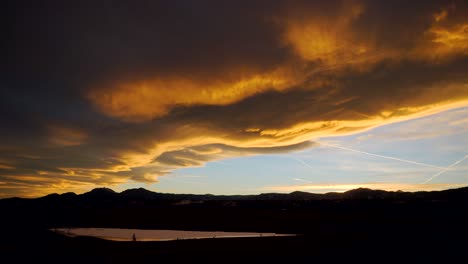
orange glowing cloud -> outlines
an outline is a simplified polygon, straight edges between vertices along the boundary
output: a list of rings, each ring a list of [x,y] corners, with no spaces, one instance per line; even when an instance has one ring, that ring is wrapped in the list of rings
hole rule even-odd
[[[363,5],[349,2],[344,4],[339,13],[332,17],[326,17],[316,14],[303,18],[289,18],[286,22],[286,29],[284,39],[287,45],[290,45],[299,57],[307,61],[317,61],[329,65],[334,65],[358,60],[361,56],[365,56],[369,51],[370,45],[363,40],[358,39],[352,30],[351,25],[353,21],[361,15],[364,10]]]
[[[19,98],[5,97],[15,116],[0,133],[0,181],[19,189],[32,186],[70,188],[67,182],[40,182],[37,178],[59,178],[81,183],[112,184],[132,180],[138,182],[152,182],[176,169],[189,166],[203,166],[206,162],[231,157],[266,153],[270,151],[292,151],[319,137],[357,133],[377,126],[423,116],[456,107],[468,105],[468,31],[467,8],[461,4],[451,7],[408,2],[412,9],[392,3],[372,1],[303,1],[252,5],[233,8],[223,2],[216,14],[206,13],[202,4],[193,7],[201,16],[188,16],[183,12],[167,12],[167,16],[154,14],[166,11],[151,0],[146,10],[136,6],[133,10],[144,15],[135,18],[132,12],[88,14],[73,17],[69,24],[78,27],[68,43],[49,45],[50,39],[44,40],[40,55],[31,54],[35,49],[22,50],[19,45],[10,49],[21,65],[32,57],[47,57],[56,68],[43,67],[43,60],[24,67],[25,73],[7,73],[12,79],[7,84],[19,84],[5,94]],[[40,86],[45,100],[24,100],[23,90],[33,95]],[[37,36],[62,36],[63,28],[55,29],[52,24],[45,26],[51,33]],[[106,22],[83,28],[82,20],[100,22],[104,16]],[[76,53],[67,60],[71,46]],[[122,17],[123,24],[116,23],[114,17]],[[69,17],[59,17],[59,21],[68,21]],[[31,43],[23,43],[23,47],[30,47]],[[31,36],[27,29],[24,36]],[[56,48],[68,47],[62,51]]]
[[[15,167],[10,165],[2,164],[0,164],[0,169],[5,169],[10,170],[15,169]]]
[[[225,105],[234,103],[253,95],[259,93],[269,90],[285,90],[300,81],[298,74],[285,68],[279,68],[271,72],[265,73],[256,73],[242,74],[239,76],[232,77],[232,73],[226,74],[224,79],[203,81],[187,78],[178,77],[168,78],[155,78],[138,82],[122,83],[118,83],[108,88],[92,90],[88,96],[103,112],[111,116],[117,117],[129,121],[143,121],[162,116],[168,113],[172,107],[176,106],[211,105]]]
[[[131,122],[142,122],[168,115],[173,108],[206,105],[224,106],[236,103],[256,95],[270,91],[289,91],[295,89],[312,89],[323,88],[352,90],[352,87],[345,87],[340,79],[351,71],[358,75],[370,72],[373,66],[388,60],[395,65],[403,62],[428,58],[446,57],[453,54],[466,54],[467,46],[467,24],[441,25],[450,19],[450,13],[445,9],[432,15],[433,25],[420,35],[429,34],[430,38],[421,40],[415,35],[414,47],[400,47],[391,43],[379,44],[377,33],[357,26],[357,22],[366,12],[366,6],[359,1],[347,1],[338,5],[336,13],[323,15],[315,11],[303,11],[277,17],[274,24],[282,30],[277,42],[271,45],[285,46],[295,55],[272,66],[273,70],[260,70],[247,66],[235,66],[225,69],[211,69],[213,76],[199,76],[196,72],[165,75],[155,74],[142,80],[122,81],[111,81],[88,90],[86,97],[101,111],[107,115]],[[409,107],[416,107],[439,103],[435,100],[422,100],[428,97],[426,90],[424,95],[415,95],[407,98]],[[341,104],[360,96],[357,92],[345,98],[337,98],[337,105]],[[382,109],[382,114],[386,111],[394,112],[398,109]],[[463,96],[456,100],[464,100],[466,93],[462,92]],[[446,87],[452,84],[441,84]],[[443,101],[449,98],[439,98]]]
[[[459,53],[468,54],[468,24],[459,24],[449,28],[445,27],[435,27],[431,28],[429,32],[433,35],[432,41],[435,45],[435,51],[437,55],[451,55],[455,53]]]
[[[433,22],[429,29],[424,34],[424,42],[419,45],[421,46],[416,48],[415,53],[417,57],[429,58],[431,60],[443,60],[452,59],[457,55],[464,55],[468,54],[468,21],[466,17],[461,19],[456,19],[456,8],[454,4],[448,8],[443,9],[439,12],[433,13]]]

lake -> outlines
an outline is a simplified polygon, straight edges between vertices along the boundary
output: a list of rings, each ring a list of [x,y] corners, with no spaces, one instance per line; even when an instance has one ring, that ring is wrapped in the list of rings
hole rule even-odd
[[[87,236],[116,241],[132,241],[134,235],[136,241],[165,241],[176,240],[195,239],[218,238],[250,237],[261,237],[284,236],[294,236],[294,234],[259,233],[251,232],[234,232],[212,231],[194,231],[172,230],[155,230],[133,229],[103,228],[55,228],[51,230],[57,233],[71,237],[82,236]]]

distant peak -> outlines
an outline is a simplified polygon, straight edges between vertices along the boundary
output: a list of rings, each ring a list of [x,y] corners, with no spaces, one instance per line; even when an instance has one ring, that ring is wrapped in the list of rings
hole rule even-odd
[[[289,194],[302,194],[307,193],[309,192],[295,191]]]
[[[65,192],[67,193],[63,193],[59,196],[66,197],[77,196],[77,194],[73,192]]]
[[[293,191],[295,192],[291,192],[290,195],[306,195],[311,193],[300,191]]]
[[[120,193],[120,195],[128,197],[137,198],[147,198],[145,199],[151,198],[149,199],[154,198],[155,195],[158,195],[158,193],[154,192],[151,191],[140,187],[141,188],[128,189]]]
[[[41,198],[44,198],[58,197],[60,195],[57,193],[53,193],[46,195]]]
[[[141,187],[139,188],[128,189],[122,192],[123,193],[144,193],[153,192],[151,191],[150,191],[144,188]]]
[[[369,192],[376,191],[368,188],[359,187],[361,188],[358,188],[354,189],[344,192],[346,193],[361,192]]]
[[[103,188],[96,188],[90,191],[89,193],[116,193],[115,191],[109,188],[101,187]]]

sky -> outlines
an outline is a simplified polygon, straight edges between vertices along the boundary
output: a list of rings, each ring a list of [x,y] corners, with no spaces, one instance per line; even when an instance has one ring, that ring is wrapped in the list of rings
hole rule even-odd
[[[468,185],[467,172],[468,78],[468,5],[463,1],[109,1],[19,1],[6,1],[1,11],[3,39],[0,83],[0,197],[33,197],[55,192],[84,192],[96,187],[107,187],[117,190],[140,187],[162,192],[219,194],[306,191],[314,192],[343,191],[359,187],[390,190],[438,190]]]
[[[208,163],[201,167],[179,169],[164,177],[156,184],[148,185],[146,188],[164,192],[170,192],[230,194],[250,194],[255,193],[304,191],[316,193],[339,192],[361,187],[394,191],[429,191],[468,186],[468,111],[468,107],[451,110],[420,118],[387,125],[363,132],[346,136],[317,138],[318,146],[295,152],[232,158]],[[124,189],[134,187],[132,183],[120,187]],[[448,169],[445,169],[463,158],[467,158]]]

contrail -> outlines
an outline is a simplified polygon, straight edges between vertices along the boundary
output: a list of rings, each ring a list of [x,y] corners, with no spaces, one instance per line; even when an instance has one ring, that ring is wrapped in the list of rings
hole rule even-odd
[[[324,143],[319,143],[321,144],[325,146],[326,146],[339,149],[346,150],[358,153],[387,159],[394,160],[407,163],[423,166],[434,168],[436,168],[440,170],[444,170],[448,168],[444,167],[441,167],[429,164],[412,161],[389,156],[380,155],[362,151],[348,148],[339,146],[326,144]]]
[[[442,170],[435,174],[431,177],[422,183],[425,184],[431,181],[442,174],[446,172],[451,168],[457,165],[463,161],[468,158],[468,154],[461,159],[450,165],[446,168]]]
[[[298,178],[293,178],[293,180],[298,181],[310,183],[314,183],[311,181]]]
[[[308,167],[313,169],[317,169],[315,168],[309,164],[302,160],[298,158],[293,157],[289,157],[294,160],[295,160]]]

